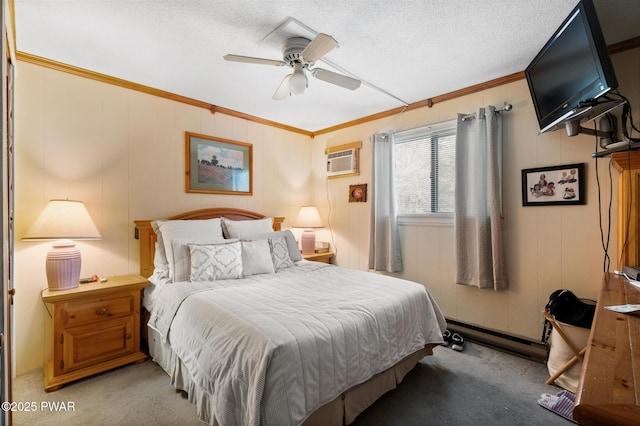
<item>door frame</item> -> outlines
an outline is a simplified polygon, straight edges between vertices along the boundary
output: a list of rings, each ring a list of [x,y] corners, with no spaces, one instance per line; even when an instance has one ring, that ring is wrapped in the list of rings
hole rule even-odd
[[[0,258],[2,262],[0,266],[0,290],[2,294],[0,298],[0,306],[2,313],[0,320],[0,402],[9,402],[13,401],[12,392],[13,362],[12,363],[13,339],[12,333],[13,305],[13,299],[15,292],[13,284],[13,277],[14,229],[13,225],[14,211],[14,159],[13,155],[14,131],[13,109],[14,99],[15,34],[14,0],[3,1],[0,11],[0,49],[3,60],[0,67],[1,85],[1,93],[0,114],[2,121],[0,128],[0,136],[2,147],[0,154],[0,191],[3,209],[1,214],[0,237]],[[12,414],[10,410],[0,410],[0,426],[12,425]]]

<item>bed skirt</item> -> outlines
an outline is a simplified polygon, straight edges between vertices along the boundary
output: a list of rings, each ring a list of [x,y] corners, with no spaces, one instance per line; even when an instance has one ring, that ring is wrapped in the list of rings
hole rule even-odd
[[[424,348],[406,357],[394,366],[385,371],[374,376],[366,382],[350,389],[343,393],[332,401],[318,408],[303,422],[303,426],[339,426],[352,423],[356,417],[385,393],[395,388],[423,357],[433,353],[431,345],[426,345]],[[209,397],[203,389],[196,385],[189,372],[178,357],[171,349],[168,344],[164,343],[156,331],[147,327],[146,333],[149,351],[152,358],[169,376],[174,387],[188,393],[188,400],[196,406],[196,410],[199,418],[206,423],[216,425],[218,422],[210,422],[215,416],[209,403]]]

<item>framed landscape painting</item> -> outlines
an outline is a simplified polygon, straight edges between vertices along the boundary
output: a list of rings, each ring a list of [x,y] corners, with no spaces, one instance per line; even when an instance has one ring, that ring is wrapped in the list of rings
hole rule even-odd
[[[237,195],[252,195],[252,145],[247,143],[193,133],[185,132],[185,144],[186,148],[185,159],[186,167],[185,188],[186,192],[197,193],[226,194]]]
[[[585,204],[585,179],[584,163],[574,164],[526,169],[522,170],[522,188],[523,206],[566,205]]]

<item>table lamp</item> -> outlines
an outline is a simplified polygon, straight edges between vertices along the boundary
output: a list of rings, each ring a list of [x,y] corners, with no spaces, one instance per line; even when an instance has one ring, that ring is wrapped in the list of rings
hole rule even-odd
[[[73,240],[101,240],[101,235],[91,218],[83,203],[79,201],[67,200],[51,200],[23,238],[28,241],[49,240],[55,240],[46,258],[46,271],[49,290],[64,290],[78,287],[81,264],[81,255]]]
[[[312,228],[319,228],[324,227],[318,211],[315,206],[303,206],[300,210],[293,226],[299,228],[306,228],[301,237],[301,244],[302,254],[311,254],[315,253],[315,243],[316,237]]]

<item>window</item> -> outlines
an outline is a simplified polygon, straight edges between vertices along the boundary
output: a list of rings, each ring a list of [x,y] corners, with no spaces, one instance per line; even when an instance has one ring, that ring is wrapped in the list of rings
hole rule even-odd
[[[396,197],[397,211],[398,215],[448,213],[453,213],[455,202],[455,159],[456,121],[452,121],[444,123],[396,133],[394,137],[395,172],[394,181]]]

